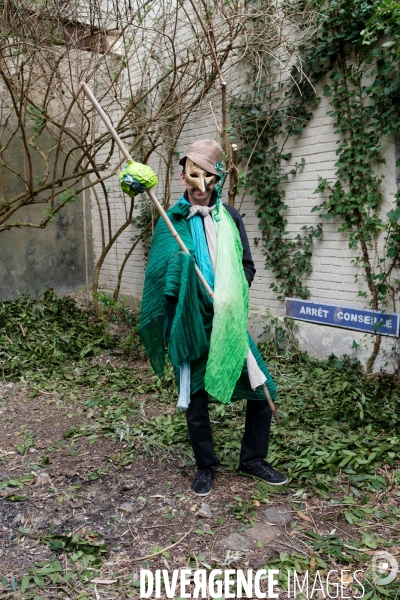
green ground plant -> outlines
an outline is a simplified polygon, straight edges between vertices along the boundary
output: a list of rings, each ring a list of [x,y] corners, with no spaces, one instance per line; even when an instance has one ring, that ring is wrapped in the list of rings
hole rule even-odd
[[[80,428],[73,425],[64,433],[65,437],[72,437],[105,435],[114,440],[123,439],[130,443],[120,460],[127,464],[138,453],[167,449],[166,457],[183,456],[189,465],[192,461],[184,413],[176,410],[177,393],[171,365],[161,381],[149,371],[139,372],[124,362],[119,366],[92,363],[91,354],[120,343],[106,332],[104,323],[95,321],[91,314],[80,310],[71,298],[60,299],[47,292],[42,299],[24,298],[2,304],[2,318],[15,343],[10,344],[4,334],[1,340],[9,364],[19,367],[3,371],[6,378],[30,380],[35,395],[42,388],[81,398],[83,405],[93,422]],[[278,428],[274,426],[270,449],[270,460],[286,470],[296,486],[310,486],[324,497],[344,486],[351,486],[356,490],[384,490],[390,481],[379,470],[384,463],[390,465],[400,458],[400,385],[389,375],[365,376],[359,363],[346,357],[340,360],[333,356],[321,362],[304,353],[281,350],[271,341],[259,347],[280,390],[277,405],[283,424]],[[243,432],[245,403],[241,401],[228,406],[217,404],[212,405],[211,412],[215,428],[216,446],[225,469],[234,470]],[[152,418],[147,418],[143,409],[149,403],[159,406],[159,414]],[[35,351],[33,340],[39,340],[41,352]]]
[[[288,488],[276,490],[258,482],[255,486],[251,501],[235,494],[229,509],[240,527],[250,527],[255,514],[253,502],[270,503],[276,493],[284,495],[295,510],[303,510],[304,497],[308,495],[324,499],[335,517],[340,515],[361,534],[347,542],[337,533],[322,535],[303,526],[305,554],[285,554],[268,560],[266,567],[281,566],[283,577],[288,569],[322,571],[333,562],[353,567],[364,563],[371,550],[391,547],[398,543],[395,539],[378,537],[369,532],[374,523],[397,527],[400,511],[396,506],[379,504],[376,499],[400,486],[399,460],[400,386],[390,375],[365,376],[359,364],[347,358],[319,361],[272,340],[259,346],[277,383],[279,391],[278,408],[282,422],[281,427],[273,426],[269,459],[277,467],[288,472],[290,479]],[[171,366],[161,381],[149,370],[135,369],[135,362],[122,360],[118,366],[96,363],[88,353],[82,354],[82,348],[95,339],[94,352],[115,347],[119,340],[107,334],[104,322],[96,322],[91,314],[80,310],[71,299],[46,294],[43,298],[26,298],[2,303],[2,322],[13,325],[18,308],[18,320],[11,331],[14,344],[2,340],[13,363],[20,362],[19,369],[6,373],[9,381],[23,381],[29,393],[34,396],[40,391],[51,392],[55,398],[71,397],[83,408],[86,419],[82,426],[73,425],[63,433],[72,442],[84,436],[91,442],[103,436],[114,442],[123,440],[125,445],[108,456],[115,469],[131,464],[139,457],[189,466],[194,466],[184,414],[176,409],[177,395]],[[103,540],[91,533],[85,536],[49,532],[35,537],[35,543],[44,543],[56,552],[61,549],[73,566],[66,574],[54,555],[50,563],[39,563],[29,569],[24,579],[5,581],[3,585],[17,591],[24,589],[27,598],[37,596],[37,588],[55,584],[68,593],[78,581],[86,582],[101,571],[101,558],[107,550]],[[231,471],[236,469],[243,428],[245,403],[239,402],[230,406],[215,404],[211,409],[217,451],[222,459],[222,468]],[[56,315],[61,311],[65,340],[73,336],[79,341],[54,359],[54,345],[42,343],[42,355],[30,354],[31,360],[16,360],[26,356],[32,343],[27,332],[34,321],[36,339],[45,339],[56,323],[49,325],[46,315]],[[0,483],[0,490],[10,489],[8,500],[22,503],[34,475],[30,473]],[[370,585],[365,588],[369,599],[394,598],[398,590],[395,582],[382,591]],[[48,463],[52,452],[49,447],[36,465],[31,466],[31,470],[39,470]],[[213,536],[215,532],[198,529],[199,535]],[[100,474],[95,471],[87,475],[89,480],[95,480]],[[30,535],[22,526],[17,535]],[[153,416],[146,416],[149,407]]]
[[[68,361],[81,361],[84,357],[96,355],[103,349],[112,347],[112,337],[105,332],[105,325],[94,318],[92,313],[78,310],[74,299],[70,297],[58,297],[49,289],[41,296],[35,298],[25,295],[13,300],[0,302],[0,375],[3,379],[16,378],[42,372],[48,376],[52,371],[57,371]]]

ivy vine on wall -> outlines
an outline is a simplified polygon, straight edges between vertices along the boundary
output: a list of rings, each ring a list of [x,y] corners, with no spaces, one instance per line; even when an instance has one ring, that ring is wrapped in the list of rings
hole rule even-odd
[[[276,280],[270,285],[278,295],[278,300],[283,300],[285,296],[306,298],[311,294],[301,278],[311,272],[311,247],[314,238],[321,237],[322,225],[302,227],[302,232],[293,237],[287,228],[288,222],[284,213],[287,208],[285,201],[285,183],[294,178],[305,163],[304,157],[290,169],[284,165],[293,155],[284,149],[290,136],[297,136],[307,125],[312,115],[312,110],[317,102],[314,90],[307,80],[300,80],[297,74],[293,74],[293,79],[284,78],[278,81],[280,73],[274,71],[276,63],[272,58],[268,58],[270,76],[269,80],[261,80],[254,92],[241,99],[235,99],[231,104],[231,117],[233,129],[243,142],[239,158],[250,166],[246,181],[247,188],[254,197],[264,253],[266,257],[266,267],[273,270]],[[255,73],[251,70],[250,77]]]
[[[266,266],[273,269],[276,281],[272,286],[281,300],[284,296],[308,297],[309,292],[302,280],[311,270],[312,241],[322,235],[322,223],[335,217],[339,223],[338,231],[348,233],[349,247],[356,251],[355,263],[366,283],[368,292],[361,289],[357,295],[366,297],[372,309],[395,308],[399,290],[396,270],[400,265],[400,194],[396,194],[389,212],[382,211],[383,200],[379,167],[384,162],[383,151],[389,136],[396,135],[400,129],[400,83],[398,78],[399,36],[400,10],[397,2],[386,1],[397,6],[398,11],[385,11],[386,22],[376,17],[382,6],[376,2],[363,2],[359,0],[332,0],[319,6],[320,22],[313,36],[302,48],[303,77],[293,71],[292,78],[280,83],[272,76],[270,81],[264,81],[254,94],[233,105],[233,125],[243,141],[242,159],[251,157],[248,187],[255,198]],[[335,180],[329,181],[321,177],[315,193],[323,193],[324,199],[313,211],[318,211],[322,222],[316,226],[306,226],[294,239],[287,230],[287,221],[284,214],[285,183],[302,168],[303,160],[289,170],[283,165],[291,156],[284,150],[289,136],[298,135],[310,120],[318,99],[311,83],[318,83],[325,76],[324,96],[330,97],[330,115],[334,120],[334,129],[338,142]],[[371,370],[380,348],[381,336],[376,334],[373,351],[367,363],[367,369]]]

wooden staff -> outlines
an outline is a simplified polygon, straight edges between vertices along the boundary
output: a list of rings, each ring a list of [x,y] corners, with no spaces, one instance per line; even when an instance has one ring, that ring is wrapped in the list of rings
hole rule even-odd
[[[277,425],[280,425],[280,419],[274,403],[270,395],[267,387],[265,383],[263,385],[262,383],[263,390],[265,394],[267,400],[274,416]]]
[[[97,100],[90,89],[85,82],[81,82],[81,87],[86,95],[90,100],[112,136],[128,163],[134,162],[125,145],[117,133],[108,117],[101,107]],[[147,192],[150,199],[157,209],[174,238],[180,247],[185,253],[190,254],[187,248],[177,232],[163,208],[150,188]],[[279,417],[272,399],[265,384],[263,384],[264,393],[278,425],[280,422]],[[200,280],[210,297],[214,300],[214,294],[197,265],[195,266],[196,272]]]

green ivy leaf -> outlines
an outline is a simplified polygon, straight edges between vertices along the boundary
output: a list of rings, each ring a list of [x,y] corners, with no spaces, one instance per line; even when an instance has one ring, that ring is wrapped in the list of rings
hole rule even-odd
[[[389,218],[390,223],[395,224],[399,221],[400,217],[400,207],[399,207],[395,209],[397,210],[391,211],[390,210],[387,214],[388,219]]]

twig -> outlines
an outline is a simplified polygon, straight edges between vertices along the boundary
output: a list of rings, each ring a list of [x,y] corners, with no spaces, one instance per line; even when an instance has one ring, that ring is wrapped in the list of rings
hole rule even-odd
[[[34,386],[32,386],[33,388],[34,389],[41,394],[48,395],[53,395],[57,393],[57,391],[56,390],[52,392],[47,392],[38,388],[37,388]]]
[[[364,528],[365,524],[365,523],[370,527],[384,527],[388,529],[391,529],[397,532],[398,532],[398,527],[394,527],[390,526],[385,523],[377,523],[364,522],[363,525]]]
[[[36,540],[38,539],[40,540],[42,536],[39,535],[41,534],[33,534],[27,531],[22,532],[17,528],[10,524],[7,524],[7,527],[9,527],[18,533],[19,535],[31,538]]]
[[[152,558],[160,554],[161,554],[177,545],[180,543],[192,532],[193,528],[192,528],[187,532],[186,532],[182,538],[175,543],[153,554],[151,554],[131,559],[131,561],[135,562]]]
[[[296,538],[296,542],[299,542],[308,548],[308,550],[312,550],[312,548],[301,539],[300,538]],[[311,538],[306,538],[309,539]]]
[[[291,545],[284,542],[280,541],[277,540],[275,544],[280,545],[289,549],[300,553],[304,555],[304,556],[308,556],[304,551]]]
[[[382,501],[383,498],[393,489],[394,485],[394,481],[392,481],[386,490],[377,495],[377,503]]]
[[[232,144],[231,149],[232,147],[232,152],[231,159],[229,165],[230,166],[229,173],[229,182],[228,201],[229,205],[234,206],[235,202],[235,197],[237,192],[238,174],[238,167],[237,169],[238,161],[238,151],[237,144]]]
[[[221,131],[215,116],[212,106],[212,102],[210,101],[209,103],[211,112],[213,117],[216,128],[219,135],[221,136]]]
[[[316,524],[316,523],[312,514],[310,514],[310,518],[311,518],[315,529],[320,536],[321,534]]]
[[[149,526],[143,526],[142,529],[149,529],[165,527],[170,527],[170,523],[166,524],[157,525]]]
[[[23,337],[27,337],[26,336],[22,325],[19,321],[18,324],[21,330]]]
[[[264,522],[266,524],[270,526],[277,526],[277,524],[271,523],[263,519],[258,519],[258,521]]]

